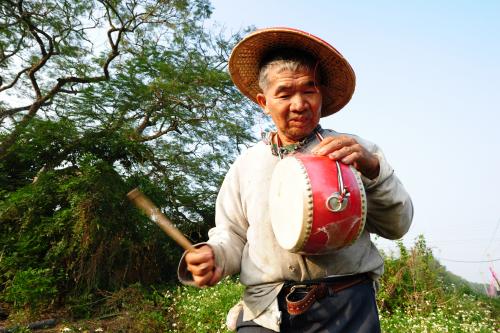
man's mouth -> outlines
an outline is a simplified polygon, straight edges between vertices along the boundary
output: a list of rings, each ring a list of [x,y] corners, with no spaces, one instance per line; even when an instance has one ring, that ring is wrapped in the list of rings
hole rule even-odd
[[[293,118],[289,120],[290,123],[295,124],[302,124],[307,123],[309,122],[309,118],[307,117],[295,117],[297,118]]]

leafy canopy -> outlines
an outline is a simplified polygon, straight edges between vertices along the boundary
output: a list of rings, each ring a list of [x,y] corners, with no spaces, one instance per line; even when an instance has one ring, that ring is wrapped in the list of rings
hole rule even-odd
[[[135,282],[150,283],[174,279],[180,249],[149,221],[126,201],[126,193],[138,185],[193,242],[203,239],[214,220],[214,203],[218,188],[229,165],[242,148],[251,144],[255,110],[233,86],[226,70],[228,53],[238,36],[230,37],[204,29],[204,21],[211,13],[210,4],[204,0],[91,1],[7,0],[0,3],[0,232],[5,237],[0,238],[0,299],[18,306],[64,301],[65,297],[105,289],[112,289]],[[30,286],[37,283],[42,287],[29,293]]]

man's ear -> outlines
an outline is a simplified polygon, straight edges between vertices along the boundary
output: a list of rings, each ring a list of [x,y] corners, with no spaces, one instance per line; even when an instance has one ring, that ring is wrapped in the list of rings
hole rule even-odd
[[[263,93],[259,93],[258,95],[257,93],[256,99],[258,103],[263,110],[265,114],[269,114],[269,113],[267,109],[267,101],[265,95]]]

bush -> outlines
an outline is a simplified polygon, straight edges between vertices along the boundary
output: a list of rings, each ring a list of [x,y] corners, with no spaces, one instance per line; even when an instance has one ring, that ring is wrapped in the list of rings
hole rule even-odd
[[[418,303],[420,307],[424,307],[428,311],[432,311],[436,305],[446,301],[443,288],[443,279],[444,269],[434,258],[431,250],[427,248],[425,240],[421,235],[411,250],[406,249],[401,241],[396,241],[400,252],[398,257],[385,256],[385,271],[380,280],[380,290],[378,296],[378,304],[381,311],[385,311],[390,313],[396,309],[401,309],[412,308]]]
[[[34,309],[42,305],[49,304],[52,302],[57,292],[55,285],[55,279],[50,275],[51,271],[48,269],[29,269],[17,271],[14,277],[7,286],[4,293],[3,298],[5,301],[13,303],[14,307],[22,307],[29,306]]]
[[[414,246],[409,251],[399,240],[397,244],[399,249],[399,257],[385,256],[385,272],[380,281],[380,290],[378,294],[378,303],[380,311],[382,328],[384,332],[484,332],[497,332],[498,323],[498,300],[487,299],[473,291],[465,280],[451,274],[435,259],[431,251],[427,246],[423,236],[419,236]]]
[[[30,183],[6,195],[0,202],[0,234],[6,236],[0,238],[0,295],[6,302],[15,301],[19,303],[37,303],[45,295],[57,293],[59,303],[64,303],[69,297],[104,290],[117,290],[131,283],[140,282],[148,284],[175,279],[175,270],[181,250],[152,223],[128,202],[125,195],[133,186],[125,182],[110,164],[87,154],[80,162],[80,169],[67,169],[44,171],[34,183]],[[22,292],[23,288],[36,281],[41,283],[39,288],[25,288],[31,291]],[[14,298],[14,291],[19,297]]]

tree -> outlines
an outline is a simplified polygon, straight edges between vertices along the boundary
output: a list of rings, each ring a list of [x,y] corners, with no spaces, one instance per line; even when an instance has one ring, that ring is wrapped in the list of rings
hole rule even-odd
[[[0,92],[14,91],[28,104],[15,107],[5,102],[1,104],[0,117],[2,123],[7,119],[14,124],[13,128],[0,145],[0,154],[4,155],[6,151],[15,141],[22,130],[40,110],[52,104],[57,94],[77,94],[84,87],[90,84],[109,80],[112,63],[121,55],[131,52],[140,45],[142,40],[153,38],[164,32],[167,25],[181,30],[189,27],[210,14],[209,4],[204,0],[176,0],[168,1],[156,0],[98,1],[48,0],[4,0],[0,5],[0,16],[2,20],[0,27],[0,67],[3,71],[0,80]],[[106,39],[107,46],[98,45]]]
[[[254,124],[254,109],[233,86],[226,71],[227,55],[235,39],[212,34],[203,29],[203,20],[210,15],[210,4],[204,0],[140,1],[8,1],[0,3],[0,60],[2,82],[0,95],[9,97],[18,96],[21,106],[5,99],[0,106],[1,133],[0,172],[0,233],[7,236],[0,238],[0,299],[13,300],[16,294],[29,289],[32,280],[46,286],[39,292],[52,299],[56,294],[62,302],[67,295],[119,287],[137,281],[149,283],[173,279],[181,250],[126,201],[125,194],[135,186],[140,186],[193,241],[206,237],[206,231],[213,224],[215,195],[225,172],[238,151],[253,140],[251,129]],[[22,299],[45,299],[30,291]],[[94,37],[102,33],[107,38]]]

